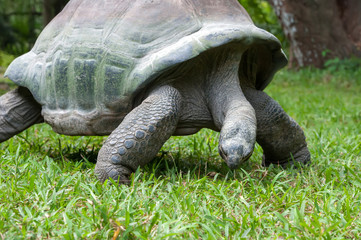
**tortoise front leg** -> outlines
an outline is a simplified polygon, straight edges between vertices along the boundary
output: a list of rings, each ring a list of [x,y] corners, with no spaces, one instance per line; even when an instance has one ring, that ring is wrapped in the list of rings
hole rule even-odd
[[[251,88],[243,88],[246,97],[253,107],[255,109],[257,121],[257,135],[256,139],[263,149],[264,153],[263,158],[263,164],[268,167],[271,163],[278,164],[284,167],[296,163],[305,164],[309,162],[311,157],[306,142],[304,133],[300,126],[290,117],[285,112],[279,104],[265,93]]]
[[[36,102],[29,90],[23,87],[21,87],[6,93],[0,97],[0,142],[2,142],[21,132],[34,124],[39,123],[44,121],[41,115],[41,110],[42,108],[40,104]]]
[[[111,134],[99,152],[95,171],[100,181],[104,182],[106,179],[111,178],[120,183],[128,183],[130,174],[136,170],[139,166],[143,166],[153,159],[167,139],[174,133],[178,120],[181,101],[181,95],[175,88],[168,86],[162,86],[152,92],[139,106],[134,109],[126,116],[122,122]]]

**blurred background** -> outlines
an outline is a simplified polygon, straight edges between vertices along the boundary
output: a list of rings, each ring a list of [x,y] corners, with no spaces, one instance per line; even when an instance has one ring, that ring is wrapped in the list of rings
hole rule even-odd
[[[356,59],[361,57],[361,0],[302,0],[298,1],[292,0],[239,0],[249,13],[256,25],[276,35],[280,40],[290,59],[289,68],[297,68],[309,66],[320,68],[330,65],[341,64],[346,60],[351,67],[358,64]],[[69,0],[0,0],[0,66],[4,69],[14,57],[22,54],[30,50],[41,31],[66,4]]]

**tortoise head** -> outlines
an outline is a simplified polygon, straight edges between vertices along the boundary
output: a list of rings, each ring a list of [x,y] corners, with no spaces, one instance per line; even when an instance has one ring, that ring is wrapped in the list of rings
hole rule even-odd
[[[255,123],[248,122],[248,124],[244,121],[240,121],[228,122],[223,126],[220,134],[219,147],[219,152],[222,158],[223,158],[230,169],[234,169],[239,168],[240,164],[248,160],[251,156],[253,152],[256,138],[256,127]]]

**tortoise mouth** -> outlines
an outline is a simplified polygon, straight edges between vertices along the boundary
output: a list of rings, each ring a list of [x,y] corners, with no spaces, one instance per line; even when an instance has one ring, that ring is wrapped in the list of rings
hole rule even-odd
[[[253,152],[254,151],[251,152],[246,156],[242,162],[242,163],[248,160],[250,160],[248,159],[252,156]]]
[[[248,160],[252,156],[253,152],[253,150],[249,152],[246,156],[242,157],[242,154],[236,153],[238,152],[242,152],[243,154],[243,150],[239,151],[241,150],[231,151],[233,150],[229,151],[233,153],[229,154],[227,154],[225,150],[224,150],[222,146],[219,147],[219,152],[220,156],[224,159],[228,167],[232,169],[237,169],[240,165]]]

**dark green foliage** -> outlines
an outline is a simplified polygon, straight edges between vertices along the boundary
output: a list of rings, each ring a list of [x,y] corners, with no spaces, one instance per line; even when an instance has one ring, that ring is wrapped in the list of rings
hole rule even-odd
[[[331,59],[326,61],[325,64],[325,68],[329,70],[329,71],[333,73],[345,71],[349,71],[353,72],[358,71],[361,67],[361,59],[353,57],[353,58],[342,59],[338,58]]]
[[[25,52],[30,50],[42,28],[42,1],[40,0],[14,1],[12,0],[2,0],[0,6],[0,28],[1,32],[0,39],[0,49],[16,55],[19,55]]]
[[[276,36],[281,42],[284,48],[287,48],[289,45],[285,37],[281,26],[276,15],[275,14],[273,9],[271,5],[267,1],[263,0],[238,0],[241,4],[247,11],[256,25],[257,26],[270,32]]]

